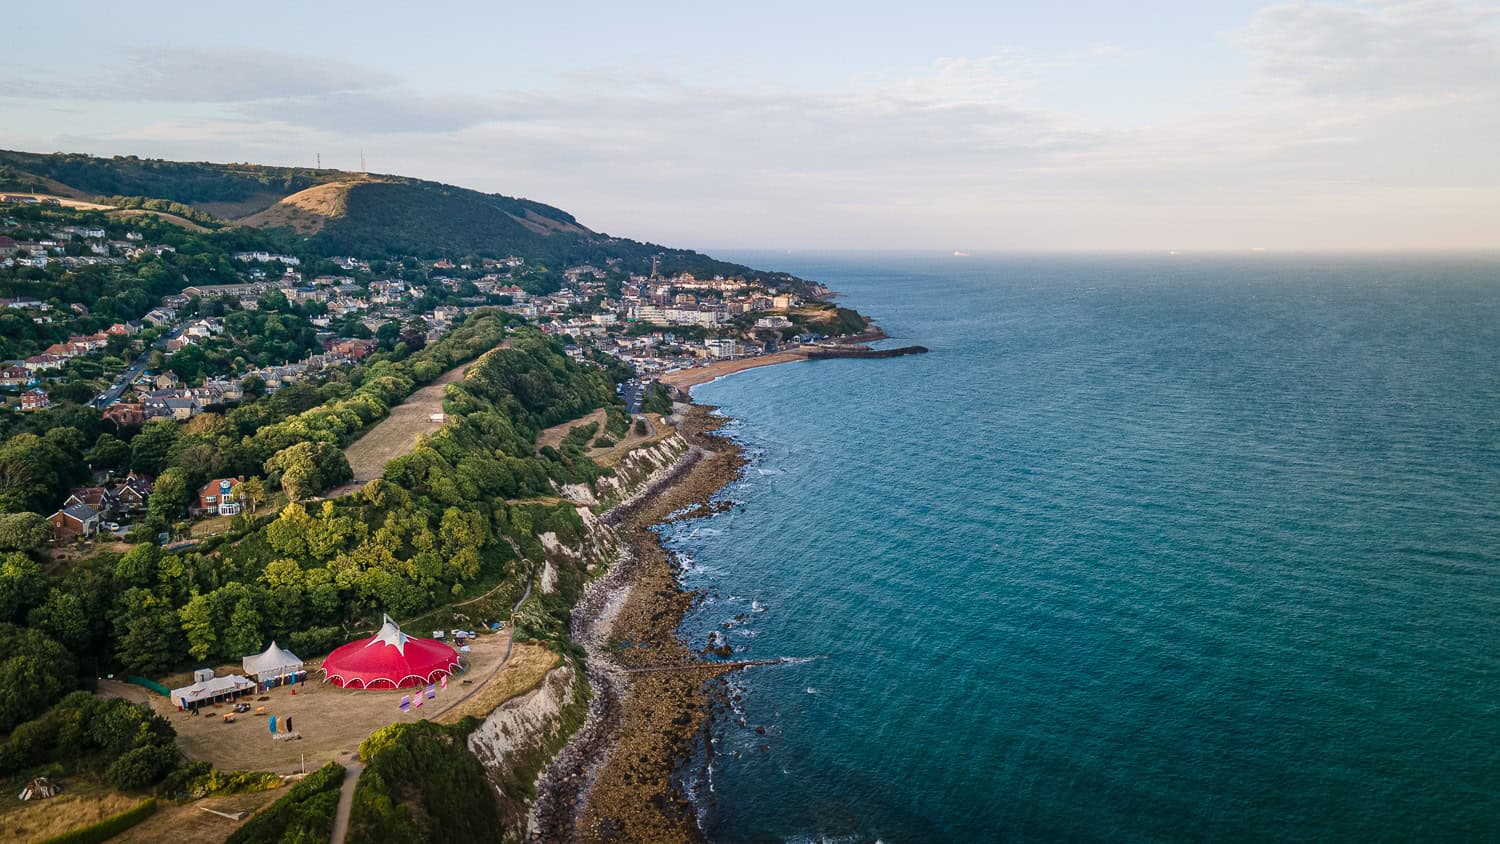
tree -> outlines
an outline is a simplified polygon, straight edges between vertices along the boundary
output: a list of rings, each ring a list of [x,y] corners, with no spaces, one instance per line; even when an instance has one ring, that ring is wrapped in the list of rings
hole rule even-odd
[[[84,651],[88,646],[92,637],[89,620],[79,595],[56,588],[52,588],[43,604],[31,610],[27,618],[28,626],[37,629],[75,653]]]
[[[207,596],[198,593],[187,604],[178,610],[183,632],[187,640],[189,653],[195,660],[206,660],[218,650],[218,623],[214,616],[212,604]]]
[[[307,554],[307,537],[314,521],[301,504],[294,501],[283,508],[277,519],[267,526],[266,537],[268,543],[277,553],[293,557],[301,557]]]
[[[268,473],[278,475],[283,489],[292,500],[300,500],[320,493],[336,485],[352,479],[353,473],[343,452],[335,445],[324,442],[300,442],[281,450],[266,461],[264,468]]]
[[[71,478],[77,476],[82,468],[80,450],[70,453],[63,448],[71,439],[64,431],[78,433],[76,429],[55,429],[44,438],[30,433],[17,434],[0,444],[0,511],[19,512],[40,510],[54,503],[66,489]]]
[[[93,446],[84,456],[89,465],[96,469],[109,469],[113,470],[122,468],[129,463],[132,453],[130,445],[120,440],[112,434],[102,432],[96,440]]]
[[[44,710],[65,693],[77,686],[75,665],[66,648],[38,631],[0,623],[0,732],[8,732],[17,725]]]
[[[179,762],[178,752],[173,744],[153,742],[140,745],[126,752],[109,765],[105,775],[113,787],[125,791],[134,791],[143,789],[159,781],[176,768]]]
[[[396,321],[389,321],[379,326],[375,333],[379,348],[387,351],[394,347],[402,333],[402,325]]]
[[[30,609],[43,601],[48,586],[46,578],[37,563],[25,554],[17,552],[7,554],[0,558],[0,622],[22,621]]]
[[[129,605],[125,613],[116,621],[117,643],[115,655],[120,664],[129,671],[150,675],[163,673],[179,658],[178,641],[178,619],[170,606],[151,598],[134,597],[126,601]]]
[[[145,423],[140,431],[131,441],[131,468],[136,471],[154,475],[160,473],[167,466],[167,457],[179,433],[179,427],[175,421],[168,419],[157,419]]]
[[[253,477],[239,485],[239,493],[248,504],[251,513],[255,513],[262,502],[269,496],[263,481],[258,477]]]
[[[0,515],[0,551],[15,551],[30,552],[40,548],[51,538],[51,527],[47,520],[37,513],[23,512]]]
[[[133,547],[116,562],[114,572],[116,583],[126,588],[133,587],[150,587],[158,581],[158,567],[162,557],[161,551],[155,544],[143,543]]]
[[[179,518],[194,498],[194,491],[189,487],[186,473],[182,469],[174,467],[163,472],[157,479],[148,502],[148,519],[154,524],[164,527]]]
[[[260,376],[256,375],[250,375],[240,380],[241,388],[246,400],[253,401],[264,396],[266,392],[266,387],[264,379]]]
[[[261,614],[252,595],[246,595],[236,603],[231,613],[223,637],[224,650],[228,656],[258,653],[262,647]]]

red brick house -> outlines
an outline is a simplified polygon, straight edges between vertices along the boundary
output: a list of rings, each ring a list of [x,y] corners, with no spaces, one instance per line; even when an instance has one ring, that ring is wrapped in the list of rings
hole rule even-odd
[[[144,510],[147,504],[149,496],[154,486],[154,477],[140,473],[132,472],[115,488],[114,493],[121,509],[128,511],[137,511]]]
[[[51,406],[50,398],[47,393],[39,388],[34,388],[23,393],[20,398],[20,410],[27,411],[45,410]]]
[[[210,481],[198,490],[196,505],[191,510],[191,515],[196,516],[223,515],[228,516],[237,515],[244,508],[238,493],[238,486],[246,480],[242,475],[236,478],[219,478]]]
[[[99,526],[99,513],[87,504],[71,504],[56,512],[49,519],[55,541],[61,541],[81,537],[86,538],[97,534]]]

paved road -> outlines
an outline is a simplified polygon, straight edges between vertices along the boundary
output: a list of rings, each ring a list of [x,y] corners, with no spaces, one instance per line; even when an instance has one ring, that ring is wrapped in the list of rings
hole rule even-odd
[[[179,335],[183,329],[181,324],[174,326],[149,347],[113,382],[109,388],[91,403],[93,407],[102,410],[118,402],[121,395],[145,370],[152,351],[164,348],[167,341]]]
[[[638,380],[634,379],[622,383],[620,395],[626,406],[627,413],[634,415],[640,413],[640,406],[644,396],[644,383]]]

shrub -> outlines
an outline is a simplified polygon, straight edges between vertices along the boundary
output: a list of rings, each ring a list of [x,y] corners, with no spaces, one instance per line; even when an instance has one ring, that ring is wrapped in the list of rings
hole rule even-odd
[[[281,777],[273,773],[258,771],[223,772],[214,770],[209,763],[199,761],[182,766],[170,774],[157,788],[157,795],[164,797],[199,799],[205,796],[260,792],[280,787],[283,783]]]
[[[335,762],[330,762],[293,786],[286,795],[252,817],[227,839],[227,844],[278,844],[282,842],[327,842],[330,837],[339,797],[339,788],[346,774],[345,768]]]
[[[127,751],[110,764],[106,772],[106,777],[115,788],[126,791],[142,789],[160,780],[175,768],[178,762],[178,756],[175,745],[152,743],[138,746]]]

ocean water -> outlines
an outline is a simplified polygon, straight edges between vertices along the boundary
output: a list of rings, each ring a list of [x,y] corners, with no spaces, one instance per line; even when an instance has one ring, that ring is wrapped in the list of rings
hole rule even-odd
[[[746,254],[737,258],[823,280],[903,342],[927,345],[931,354],[890,360],[812,362],[754,370],[698,388],[697,398],[720,407],[754,461],[725,495],[737,505],[721,515],[676,525],[664,533],[703,599],[682,628],[696,642],[720,630],[745,658],[812,658],[743,672],[733,679],[734,710],[714,723],[711,773],[699,779],[701,824],[715,842],[852,841],[1500,840],[1500,260],[1444,258],[956,258]]]

